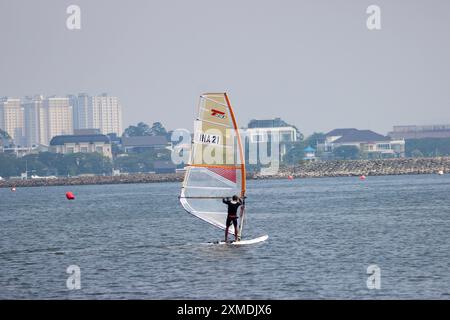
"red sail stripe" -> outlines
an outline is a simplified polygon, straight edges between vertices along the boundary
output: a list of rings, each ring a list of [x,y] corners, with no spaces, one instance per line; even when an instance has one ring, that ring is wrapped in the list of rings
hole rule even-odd
[[[215,114],[225,115],[225,112],[220,111],[215,109],[211,109],[211,113],[212,111],[211,115],[217,115]]]
[[[209,168],[207,169],[231,181],[235,183],[236,183],[236,169],[215,168],[214,168]]]

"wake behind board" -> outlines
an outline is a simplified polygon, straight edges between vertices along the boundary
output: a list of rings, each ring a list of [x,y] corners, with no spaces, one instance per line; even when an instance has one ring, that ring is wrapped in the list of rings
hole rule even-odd
[[[219,244],[224,245],[222,244],[233,245],[247,245],[259,243],[264,241],[268,239],[269,235],[265,235],[260,237],[252,239],[236,241],[230,241],[226,242],[222,241],[215,242],[212,244]]]

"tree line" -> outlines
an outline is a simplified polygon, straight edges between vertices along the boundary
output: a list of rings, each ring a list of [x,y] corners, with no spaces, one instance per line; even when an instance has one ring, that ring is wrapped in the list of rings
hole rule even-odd
[[[16,157],[16,155],[7,153],[0,153],[0,177],[6,178],[13,177],[19,177],[23,173],[27,172],[29,177],[33,176],[75,176],[85,174],[108,175],[112,174],[112,170],[116,169],[122,172],[134,173],[154,171],[154,162],[157,160],[165,161],[170,159],[170,150],[152,150],[141,153],[133,153],[120,155],[113,160],[98,153],[82,153],[62,154],[47,152],[41,152],[37,154],[31,154],[21,157]]]
[[[29,176],[72,176],[84,174],[110,174],[112,171],[112,163],[110,159],[98,153],[84,153],[62,154],[47,152],[43,152],[36,154],[31,154],[20,157],[16,157],[14,154],[0,153],[0,177],[15,177],[19,176],[23,173],[27,172]]]
[[[165,149],[159,150],[150,150],[138,153],[131,153],[127,154],[122,152],[117,145],[113,144],[112,147],[114,157],[113,160],[106,157],[99,153],[84,153],[62,154],[47,152],[42,152],[35,154],[29,154],[22,157],[18,157],[14,154],[4,153],[0,153],[0,177],[19,177],[23,173],[27,172],[29,176],[75,176],[85,174],[107,175],[111,174],[114,168],[123,172],[133,173],[154,171],[154,162],[157,160],[170,160],[170,151]],[[169,133],[160,122],[155,122],[150,126],[140,121],[136,126],[132,125],[126,128],[122,136],[126,137],[145,136],[164,136],[168,137]],[[9,134],[0,129],[0,138],[3,141],[11,141]]]
[[[409,139],[405,140],[405,153],[407,157],[427,157],[450,156],[450,138],[423,138],[421,139]]]
[[[125,172],[133,173],[154,171],[155,160],[170,160],[170,151],[165,149],[159,150],[150,150],[139,153],[125,153],[114,143],[112,147],[114,159],[112,160],[97,153],[58,154],[49,152],[43,152],[36,154],[31,154],[18,158],[12,154],[0,153],[0,177],[6,177],[19,176],[26,171],[31,175],[44,176],[54,175],[61,176],[72,176],[84,174],[111,174],[113,168]],[[405,146],[405,156],[410,157],[450,156],[450,138],[424,138],[422,139],[407,139]],[[306,138],[300,135],[300,139],[287,145],[287,152],[282,160],[284,164],[292,165],[301,162],[305,156],[304,148],[311,146],[317,150],[317,145],[325,140],[325,133],[314,133]],[[164,136],[170,140],[170,134],[160,122],[154,122],[151,126],[140,121],[137,125],[132,125],[125,129],[122,137],[151,136]],[[360,150],[353,146],[342,146],[335,149],[332,154],[333,158],[347,160],[361,158]],[[7,132],[0,129],[0,138],[5,146],[12,140]]]
[[[419,139],[405,139],[405,156],[414,158],[421,157],[429,157],[450,156],[450,138],[423,138]],[[325,133],[315,133],[304,140],[297,141],[291,145],[283,160],[287,164],[296,164],[304,158],[304,149],[309,146],[314,147],[317,151],[317,144],[322,143],[325,139]],[[331,155],[334,159],[349,160],[354,160],[363,158],[363,155],[357,146],[341,146],[334,149]],[[316,156],[320,156],[320,153],[316,152]]]

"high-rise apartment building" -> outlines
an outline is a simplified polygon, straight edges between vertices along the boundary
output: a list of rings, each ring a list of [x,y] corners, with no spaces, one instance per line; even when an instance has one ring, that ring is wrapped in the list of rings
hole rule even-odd
[[[74,112],[74,127],[77,129],[99,129],[102,134],[114,133],[118,135],[122,135],[122,111],[117,97],[109,96],[107,94],[103,94],[100,96],[89,96],[85,94],[79,94],[76,98],[72,96],[69,98],[73,100]]]
[[[42,112],[44,98],[40,95],[37,95],[33,97],[26,97],[22,105],[24,112],[24,127],[25,141],[25,145],[30,147],[38,145],[42,143],[40,135],[41,129],[40,113]]]
[[[90,116],[92,108],[91,105],[91,97],[87,94],[81,92],[78,96],[74,95],[69,95],[69,101],[73,108],[73,117],[74,129],[89,129],[93,128],[92,116]]]
[[[41,141],[43,144],[48,145],[50,141],[54,136],[63,135],[69,135],[73,134],[73,109],[67,97],[50,97],[45,99],[40,113]]]
[[[115,133],[121,136],[122,132],[122,116],[121,107],[118,101],[118,97],[107,96],[106,94],[102,94],[104,95],[92,97],[92,104],[94,112],[93,123],[93,128],[99,128],[103,134]]]
[[[0,128],[8,133],[14,141],[15,145],[24,145],[25,141],[24,134],[24,116],[23,109],[21,105],[21,99],[5,97],[0,99]]]
[[[32,147],[39,145],[49,145],[50,140],[55,136],[73,134],[74,129],[98,129],[100,133],[107,134],[112,133],[120,136],[122,133],[122,116],[121,107],[117,97],[108,96],[107,94],[92,97],[87,94],[81,93],[76,96],[72,95],[65,97],[45,97],[41,95],[31,96],[25,97],[22,102],[18,99],[5,97],[0,99],[0,128],[7,132],[11,137],[16,145]]]
[[[45,98],[41,95],[37,95],[33,97],[26,97],[22,105],[24,117],[24,131],[25,137],[24,142],[26,146],[47,145],[54,136],[73,133],[73,117],[72,106],[70,103],[70,99],[65,97],[53,97]]]

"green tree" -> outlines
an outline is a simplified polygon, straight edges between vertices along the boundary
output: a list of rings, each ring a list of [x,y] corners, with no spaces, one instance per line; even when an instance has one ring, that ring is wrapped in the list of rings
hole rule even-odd
[[[126,137],[147,136],[151,136],[152,135],[151,128],[146,124],[142,122],[139,122],[136,127],[132,125],[125,129],[123,136]]]
[[[14,144],[14,142],[9,134],[5,131],[1,129],[0,130],[0,145],[7,146],[13,146]]]
[[[18,176],[27,169],[29,175],[47,176],[52,175],[72,176],[82,174],[110,174],[112,169],[112,164],[110,159],[98,153],[78,153],[65,155],[46,152],[27,155],[19,159],[14,155],[0,153],[0,176],[5,177]]]
[[[117,157],[117,155],[121,153],[121,151],[119,147],[116,143],[112,143],[111,145],[111,149],[112,155],[115,157],[113,158]]]
[[[304,158],[305,154],[304,150],[307,145],[305,141],[298,141],[290,145],[290,147],[287,152],[284,156],[282,161],[288,164],[296,164],[300,162]]]
[[[148,124],[141,122],[136,125],[137,126],[132,125],[130,126],[124,131],[123,136],[126,137],[147,136],[167,136],[168,134],[161,122],[154,122],[151,127]]]
[[[424,138],[420,139],[407,139],[405,142],[405,152],[406,156],[411,157],[417,156],[419,151],[423,156],[431,157],[438,156],[445,156],[450,155],[450,138]]]
[[[21,167],[26,167],[29,176],[34,175],[42,176],[47,175],[48,175],[48,169],[49,169],[48,165],[47,165],[40,161],[39,156],[39,154],[30,154],[21,158]],[[24,166],[24,162],[26,163]],[[24,169],[23,171],[25,171],[25,168]]]
[[[0,176],[8,178],[12,176],[19,176],[21,172],[19,166],[19,161],[16,157],[15,155],[0,153]]]
[[[47,174],[50,175],[56,175],[58,174],[57,167],[59,163],[63,160],[64,156],[64,155],[56,153],[46,152],[42,152],[38,154],[38,160],[42,163],[47,167]]]
[[[417,149],[413,149],[415,150],[411,151],[410,156],[414,158],[416,158],[423,157],[423,153],[419,150]]]
[[[5,131],[1,129],[0,130],[0,139],[11,140],[11,138],[9,134]]]
[[[151,134],[149,135],[156,136],[166,136],[167,134],[167,132],[163,125],[159,122],[154,122],[150,130]]]
[[[68,154],[64,156],[58,167],[58,174],[63,175],[71,175],[90,174],[107,174],[111,173],[112,168],[112,164],[110,159],[104,156],[99,153],[75,153],[73,154]]]
[[[82,174],[86,173],[101,174],[107,174],[111,173],[112,168],[112,164],[110,159],[97,152],[92,153],[85,153],[83,157],[81,157],[79,167],[79,173]]]
[[[138,172],[148,172],[154,170],[154,162],[157,160],[170,160],[170,150],[151,150],[141,153],[132,153],[125,155],[120,156],[116,158],[114,165],[115,168],[123,172],[135,173]]]
[[[358,147],[354,146],[349,146],[345,145],[343,146],[337,147],[337,148],[333,150],[333,154],[336,159],[342,159],[346,160],[351,159],[356,159],[360,158],[360,151]]]
[[[118,169],[122,172],[127,172],[131,173],[142,172],[144,168],[144,166],[139,160],[138,154],[131,153],[129,154],[125,154],[117,158],[114,165],[116,169]]]
[[[319,132],[320,133],[314,132],[313,134],[308,137],[307,137],[306,141],[308,145],[309,145],[317,150],[317,144],[323,143],[325,141],[326,137],[325,133]]]

